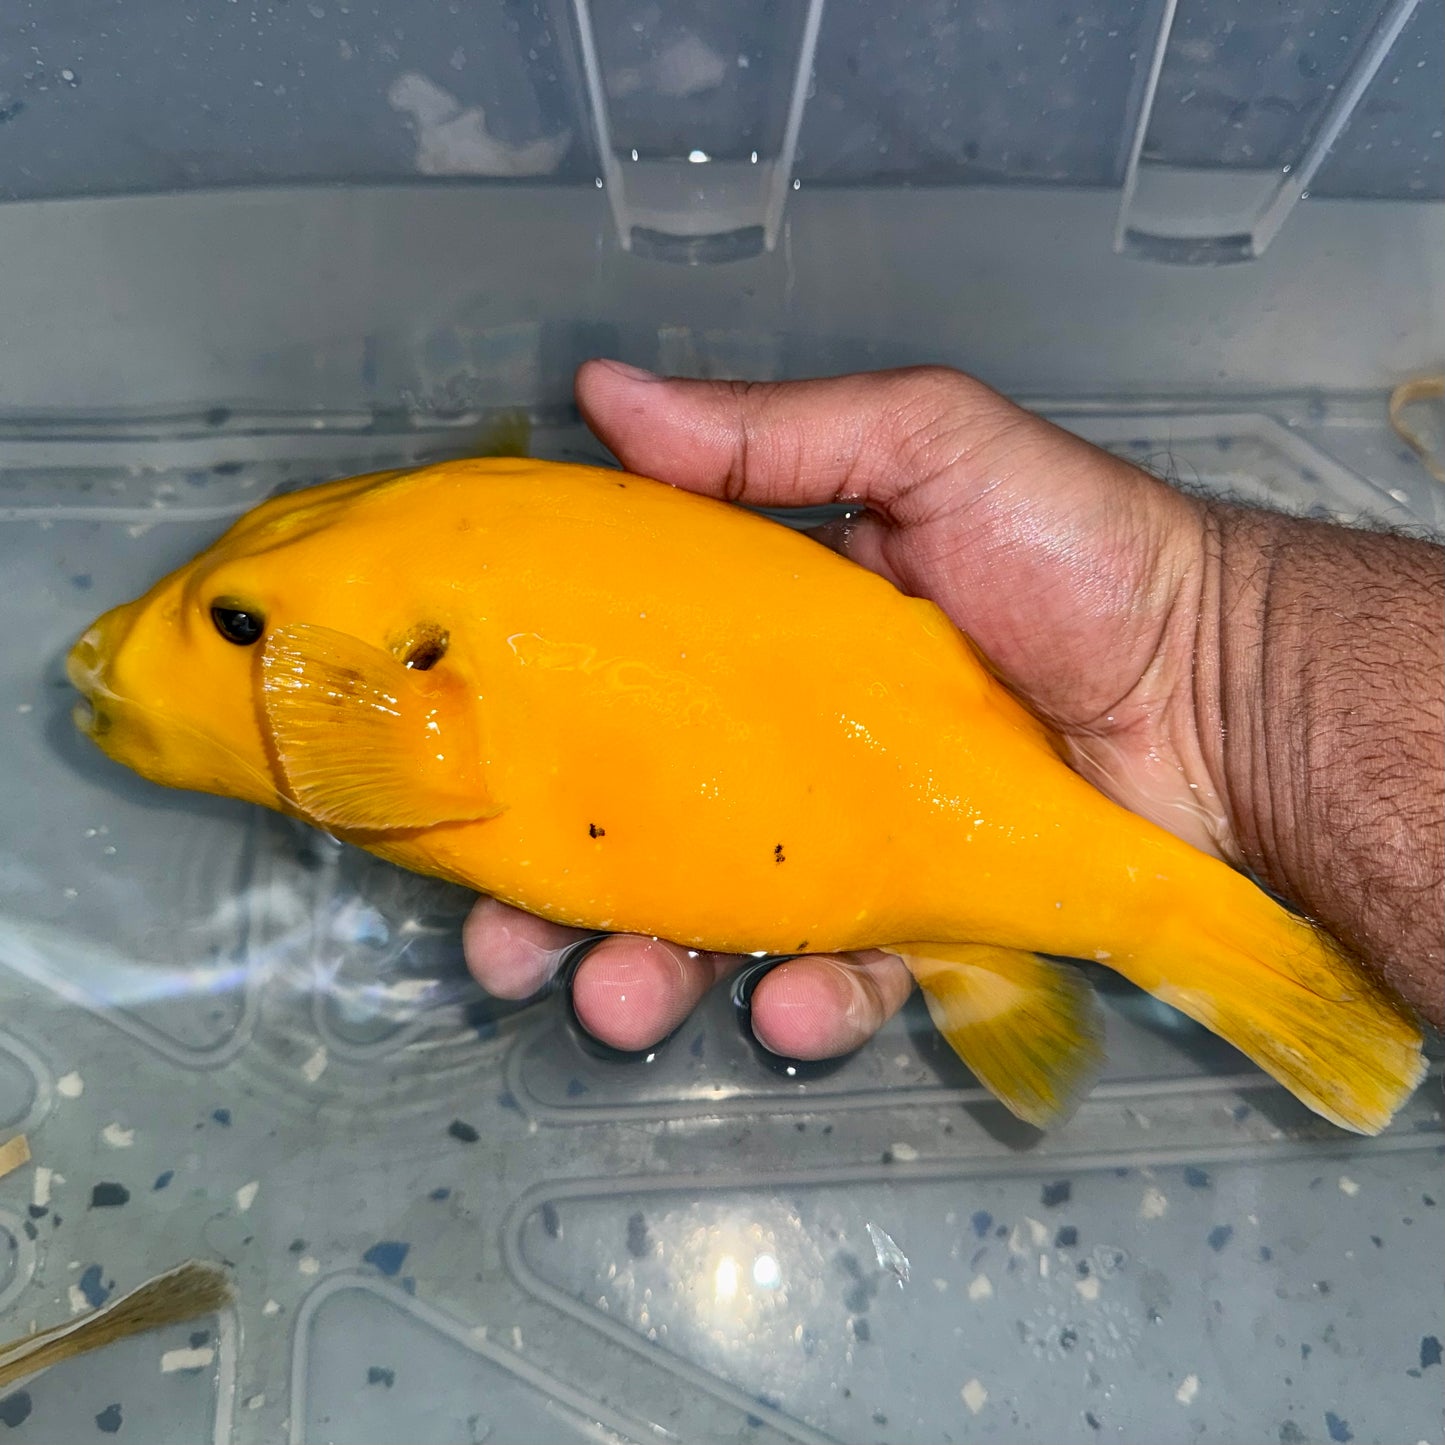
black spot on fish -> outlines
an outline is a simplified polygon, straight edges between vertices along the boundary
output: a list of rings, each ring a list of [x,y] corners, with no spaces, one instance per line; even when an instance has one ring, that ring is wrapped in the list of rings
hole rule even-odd
[[[1428,1194],[1422,1194],[1422,1202],[1428,1207],[1435,1207],[1436,1201],[1434,1197]]]
[[[588,1086],[579,1078],[574,1077],[569,1079],[566,1088],[567,1097],[574,1098],[584,1095],[589,1092]]]
[[[392,1388],[395,1382],[395,1371],[390,1368],[374,1365],[368,1367],[367,1374],[367,1384],[372,1385],[380,1385],[388,1389]]]
[[[128,1189],[116,1182],[104,1181],[93,1185],[90,1208],[117,1207],[127,1204],[130,1197]]]
[[[1221,1252],[1233,1236],[1234,1230],[1232,1226],[1225,1224],[1214,1226],[1207,1237],[1207,1241],[1211,1249],[1216,1252]]]
[[[167,1188],[174,1178],[174,1170],[166,1170],[158,1175],[152,1187],[154,1191],[159,1191]]]
[[[851,1329],[854,1336],[858,1341],[865,1343],[871,1341],[871,1327],[867,1319],[862,1317],[851,1320]]]
[[[977,1238],[984,1238],[993,1224],[993,1216],[987,1210],[978,1210],[971,1215],[970,1224]]]
[[[43,1218],[49,1211],[47,1206],[36,1205],[32,1203],[27,1208],[27,1212],[32,1220]]]
[[[214,1122],[223,1127],[229,1127],[232,1122],[232,1116],[230,1108],[220,1107],[213,1110],[211,1116]]]
[[[1073,1248],[1078,1244],[1078,1228],[1071,1225],[1064,1225],[1057,1231],[1054,1242],[1056,1248],[1062,1249]]]
[[[70,580],[73,586],[79,590],[86,591],[90,590],[93,584],[93,579],[90,573],[81,573],[73,575]]]
[[[556,1239],[560,1237],[562,1228],[558,1210],[552,1202],[548,1201],[543,1203],[541,1210],[542,1225],[549,1238]]]
[[[1060,1331],[1059,1341],[1060,1347],[1066,1351],[1072,1351],[1077,1343],[1078,1336],[1076,1330],[1071,1327],[1066,1327]]]
[[[1303,1445],[1307,1438],[1298,1425],[1293,1420],[1286,1420],[1280,1427],[1278,1434],[1280,1445]]]
[[[22,1222],[23,1231],[28,1239],[33,1241],[38,1239],[38,1229],[33,1221],[28,1219]]]
[[[1325,1419],[1326,1427],[1331,1440],[1338,1445],[1345,1445],[1354,1438],[1353,1433],[1347,1421],[1332,1411],[1325,1411]]]
[[[1420,1346],[1419,1359],[1419,1365],[1422,1370],[1442,1363],[1442,1346],[1439,1337],[1428,1335],[1422,1338]]]
[[[1312,1352],[1312,1345],[1306,1342],[1301,1344],[1300,1348],[1301,1358],[1302,1361],[1307,1361]]]
[[[1052,1208],[1057,1207],[1070,1201],[1072,1193],[1072,1188],[1070,1180],[1060,1180],[1044,1184],[1041,1190],[1041,1202],[1044,1207]]]
[[[595,823],[589,823],[588,828],[589,837],[594,839],[606,836],[606,829],[598,827]]]
[[[1211,1187],[1211,1177],[1206,1170],[1193,1166],[1186,1166],[1184,1170],[1184,1181],[1190,1188],[1206,1188]]]
[[[627,1222],[626,1244],[629,1254],[636,1258],[640,1258],[647,1254],[650,1248],[650,1238],[644,1215],[640,1211],[632,1214]]]
[[[206,411],[204,418],[206,425],[214,428],[218,428],[224,425],[230,420],[232,413],[230,408],[223,406],[215,406]]]
[[[411,670],[426,671],[432,669],[446,654],[449,644],[449,633],[437,624],[423,623],[414,628],[408,639],[402,659],[405,666]]]
[[[438,1202],[447,1200],[451,1196],[451,1191],[450,1187],[440,1186],[429,1191],[428,1198],[433,1201]]]
[[[0,124],[7,123],[21,114],[25,109],[25,102],[18,99],[0,107]]]
[[[1270,1262],[1272,1259],[1272,1249],[1266,1245],[1260,1245],[1258,1252],[1258,1257],[1263,1262]]]
[[[225,476],[237,474],[243,469],[244,463],[235,460],[221,462],[213,465],[211,469],[214,474]]]
[[[288,1247],[288,1252],[299,1255],[304,1252],[307,1246],[306,1240],[298,1237],[292,1240]]]
[[[786,861],[783,849],[783,844],[780,843],[774,846],[773,854],[775,863],[781,864]]]
[[[103,1433],[112,1434],[118,1433],[122,1425],[122,1411],[120,1403],[113,1403],[105,1408],[94,1417],[97,1429]]]
[[[460,1119],[454,1119],[448,1127],[447,1132],[449,1136],[462,1142],[470,1144],[478,1143],[480,1136],[478,1130],[473,1126]]]
[[[20,1390],[0,1399],[0,1422],[11,1428],[16,1428],[29,1418],[33,1408],[33,1402],[28,1391]]]
[[[1091,1411],[1084,1411],[1084,1419],[1090,1428],[1097,1431],[1101,1428],[1101,1423],[1097,1416]]]
[[[206,1345],[210,1340],[210,1330],[197,1330],[190,1333],[188,1339],[189,1347],[196,1350]]]
[[[888,1418],[885,1412],[881,1410],[873,1410],[871,1418],[874,1424],[881,1426],[885,1426],[888,1422]]]
[[[797,952],[802,952],[807,949],[809,941],[808,939],[803,939],[796,947]]]
[[[1383,1241],[1381,1236],[1373,1234],[1369,1236],[1373,1245],[1377,1248],[1383,1248]]]

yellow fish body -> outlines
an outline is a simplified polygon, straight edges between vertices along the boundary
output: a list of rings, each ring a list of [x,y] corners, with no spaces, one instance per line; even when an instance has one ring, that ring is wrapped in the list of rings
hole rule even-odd
[[[514,459],[487,459],[349,479],[264,502],[190,563],[93,624],[69,657],[81,726],[112,756],[159,783],[234,796],[290,812],[405,867],[451,879],[563,924],[657,935],[700,949],[787,954],[884,947],[904,955],[950,1043],[1017,1114],[1044,1123],[1066,1107],[1098,1059],[1098,1028],[1079,974],[1038,954],[1098,959],[1233,1042],[1317,1111],[1347,1128],[1376,1132],[1421,1078],[1420,1034],[1406,1013],[1326,938],[1231,869],[1108,800],[1066,766],[1048,731],[1001,686],[945,614],[784,526],[736,508],[620,472]]]

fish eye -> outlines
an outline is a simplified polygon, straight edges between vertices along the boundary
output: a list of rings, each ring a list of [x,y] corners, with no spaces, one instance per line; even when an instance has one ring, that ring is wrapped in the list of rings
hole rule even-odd
[[[228,641],[239,646],[248,646],[254,644],[262,637],[265,627],[265,618],[261,613],[231,604],[225,601],[218,601],[211,606],[210,613],[213,622],[220,635]]]
[[[445,656],[449,643],[449,633],[435,623],[421,623],[414,628],[400,646],[401,660],[408,669],[420,671],[430,670]]]

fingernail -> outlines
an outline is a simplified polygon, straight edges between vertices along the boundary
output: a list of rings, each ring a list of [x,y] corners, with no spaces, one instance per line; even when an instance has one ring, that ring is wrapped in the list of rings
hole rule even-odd
[[[602,358],[599,362],[617,375],[629,380],[640,382],[656,382],[662,379],[655,373],[615,359],[607,358]]]

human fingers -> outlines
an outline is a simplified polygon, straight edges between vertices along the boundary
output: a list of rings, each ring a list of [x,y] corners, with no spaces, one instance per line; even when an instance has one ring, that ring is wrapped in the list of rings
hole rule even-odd
[[[557,925],[511,907],[489,897],[481,897],[473,907],[463,927],[463,948],[469,971],[482,987],[499,998],[520,999],[531,997],[551,981],[567,949],[587,936],[586,932]]]
[[[810,955],[788,960],[769,971],[755,988],[750,1000],[752,1031],[760,1043],[776,1055],[801,1060],[822,1060],[852,1052],[871,1038],[906,1001],[914,985],[910,973],[897,955],[874,950],[852,955]]]
[[[972,378],[943,368],[924,368],[785,383],[754,383],[663,379],[612,360],[585,363],[575,382],[579,406],[591,427],[629,469],[679,486],[758,506],[797,507],[858,500],[886,512],[900,497],[972,457],[980,476],[989,471],[988,458],[1009,444],[1017,430],[1049,426]]]
[[[580,962],[572,981],[572,1003],[579,1023],[594,1037],[615,1048],[631,1052],[647,1048],[667,1037],[688,1015],[727,965],[721,956],[700,952],[663,940],[632,935],[616,935],[603,940]]]

